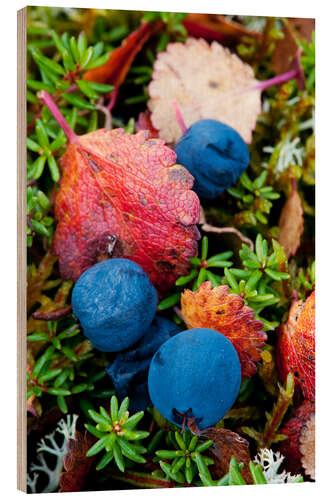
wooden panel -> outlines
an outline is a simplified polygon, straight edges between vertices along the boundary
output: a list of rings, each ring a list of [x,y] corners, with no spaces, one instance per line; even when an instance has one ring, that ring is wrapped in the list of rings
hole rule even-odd
[[[25,8],[18,11],[17,20],[17,141],[17,223],[18,236],[17,257],[18,266],[17,271],[17,371],[18,375],[17,408],[17,485],[18,489],[26,492],[27,462],[27,444],[26,395],[26,274],[27,270],[26,243],[26,52],[27,10]]]

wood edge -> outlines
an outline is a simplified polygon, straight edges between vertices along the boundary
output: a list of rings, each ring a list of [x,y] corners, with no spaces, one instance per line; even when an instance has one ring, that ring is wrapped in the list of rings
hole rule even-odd
[[[26,80],[27,20],[27,7],[17,11],[17,236],[17,360],[17,489],[27,493],[27,429],[26,406],[26,290],[27,261],[26,252],[26,118]]]

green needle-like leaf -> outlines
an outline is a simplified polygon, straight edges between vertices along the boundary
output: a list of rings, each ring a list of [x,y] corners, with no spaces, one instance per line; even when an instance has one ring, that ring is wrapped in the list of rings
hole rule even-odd
[[[125,456],[131,460],[137,463],[144,463],[147,461],[142,456],[136,453],[132,447],[126,440],[122,438],[118,438],[118,440],[121,450],[124,455]]]
[[[113,450],[110,450],[110,451],[106,453],[98,463],[96,467],[96,470],[101,470],[109,464],[112,460],[114,456],[113,454]]]
[[[104,436],[100,439],[87,451],[86,456],[88,457],[93,456],[97,454],[104,449],[107,436]]]
[[[196,463],[200,474],[204,475],[209,477],[210,475],[208,468],[200,453],[196,451],[191,454]]]
[[[201,251],[201,259],[202,261],[206,260],[208,253],[208,240],[207,236],[204,236],[202,240]]]
[[[117,396],[112,396],[110,404],[110,410],[112,421],[113,423],[117,421],[118,419],[118,401],[116,397]]]
[[[156,454],[159,458],[166,459],[173,459],[177,457],[178,455],[178,454],[177,450],[158,450],[157,452],[156,450]]]
[[[236,460],[233,456],[230,461],[229,472],[229,485],[245,485],[246,483],[244,479],[240,473],[239,465],[238,465]]]
[[[201,453],[205,451],[212,446],[213,442],[212,440],[208,440],[198,445],[195,450],[196,452]]]
[[[249,463],[249,467],[253,480],[254,484],[267,484],[267,481],[263,473],[262,468],[260,464],[255,465],[251,460]]]
[[[181,295],[178,291],[177,293],[173,294],[166,298],[161,301],[158,306],[158,310],[161,311],[169,308],[175,305],[179,302]]]
[[[180,433],[176,431],[174,434],[176,441],[180,449],[184,451],[186,450],[186,445],[183,438]]]
[[[110,420],[107,418],[101,415],[100,414],[93,410],[88,410],[88,412],[91,418],[98,424],[110,425]]]
[[[127,429],[130,430],[134,428],[143,417],[145,412],[141,411],[135,414],[127,419],[125,423],[122,426],[123,429]]]
[[[176,280],[175,284],[178,286],[182,286],[190,282],[197,276],[198,272],[196,269],[194,270],[192,270],[190,274],[186,276],[182,276]]]
[[[50,394],[57,396],[69,396],[71,393],[71,391],[67,389],[61,388],[57,388],[53,387],[55,388],[50,388],[46,391]]]
[[[96,437],[99,438],[103,438],[101,437],[105,436],[105,433],[97,430],[95,427],[90,424],[85,424],[85,428],[92,434]],[[89,408],[88,411],[89,413]]]
[[[122,402],[119,409],[118,414],[118,420],[121,420],[125,413],[128,409],[129,405],[129,399],[127,396]]]
[[[184,458],[186,457],[179,457],[175,462],[172,467],[172,470],[171,470],[173,474],[177,473],[185,464],[186,459]]]
[[[110,416],[104,407],[100,406],[100,413],[106,420],[107,421],[108,421],[111,425],[112,421]]]
[[[129,430],[125,428],[122,425],[122,430],[124,437],[129,440],[140,440],[146,438],[149,434],[149,432],[147,431],[138,431],[140,430],[135,431]]]
[[[191,452],[195,450],[198,440],[198,436],[193,436],[191,439],[190,443],[188,447],[188,450]]]
[[[117,438],[116,434],[113,432],[111,432],[111,433],[107,435],[105,443],[105,448],[107,452],[109,452],[114,449],[113,448],[115,442]]]
[[[119,440],[116,440],[114,444],[113,450],[114,456],[115,461],[117,466],[121,472],[124,472],[125,468],[125,465],[123,456],[119,445],[117,441]]]

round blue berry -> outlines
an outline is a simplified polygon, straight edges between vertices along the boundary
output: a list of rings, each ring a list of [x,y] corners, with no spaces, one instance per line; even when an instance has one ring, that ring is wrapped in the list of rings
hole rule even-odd
[[[181,331],[177,325],[168,319],[161,317],[155,317],[151,325],[138,342],[130,348],[117,354],[113,362],[105,368],[111,378],[117,393],[118,398],[123,399],[128,396],[130,400],[130,411],[135,412],[146,409],[151,403],[148,391],[148,371],[151,360],[160,345],[173,336]]]
[[[85,335],[97,349],[107,352],[119,351],[127,348],[139,340],[150,325],[156,312],[157,302],[157,293],[148,276],[142,268],[134,262],[127,259],[113,258],[94,265],[81,275],[74,287],[72,297],[73,314],[79,319]]]
[[[181,332],[162,344],[154,356],[150,365],[148,379],[148,387],[151,400],[158,411],[168,420],[181,427],[185,417],[194,417],[196,425],[201,429],[214,425],[225,415],[232,406],[238,396],[241,379],[241,370],[238,356],[231,342],[220,333],[214,330],[203,328],[199,328]]]
[[[218,121],[209,119],[202,119],[193,124],[188,130],[186,134],[180,138],[175,147],[175,151],[177,154],[177,162],[187,168],[195,179],[193,189],[199,197],[208,198],[214,198],[237,181],[239,177],[245,170],[249,163],[249,152],[248,147],[238,132],[231,127]]]

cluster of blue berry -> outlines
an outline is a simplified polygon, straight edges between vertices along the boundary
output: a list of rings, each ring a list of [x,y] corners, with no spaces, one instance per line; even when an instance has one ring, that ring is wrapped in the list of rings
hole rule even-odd
[[[113,258],[97,264],[86,271],[77,282],[74,288],[72,299],[73,312],[80,322],[85,334],[97,350],[118,353],[107,370],[120,397],[130,396],[133,411],[144,409],[152,403],[165,418],[179,426],[183,426],[192,418],[200,429],[217,423],[232,406],[238,395],[241,379],[240,365],[237,353],[229,340],[217,331],[201,328],[183,331],[174,323],[163,317],[155,316],[158,300],[157,293],[148,276],[140,266],[128,259]],[[195,178],[194,189],[201,198],[213,198],[232,185],[250,163],[248,147],[238,133],[229,126],[214,120],[200,120],[189,128],[175,146],[179,163],[185,166]]]

